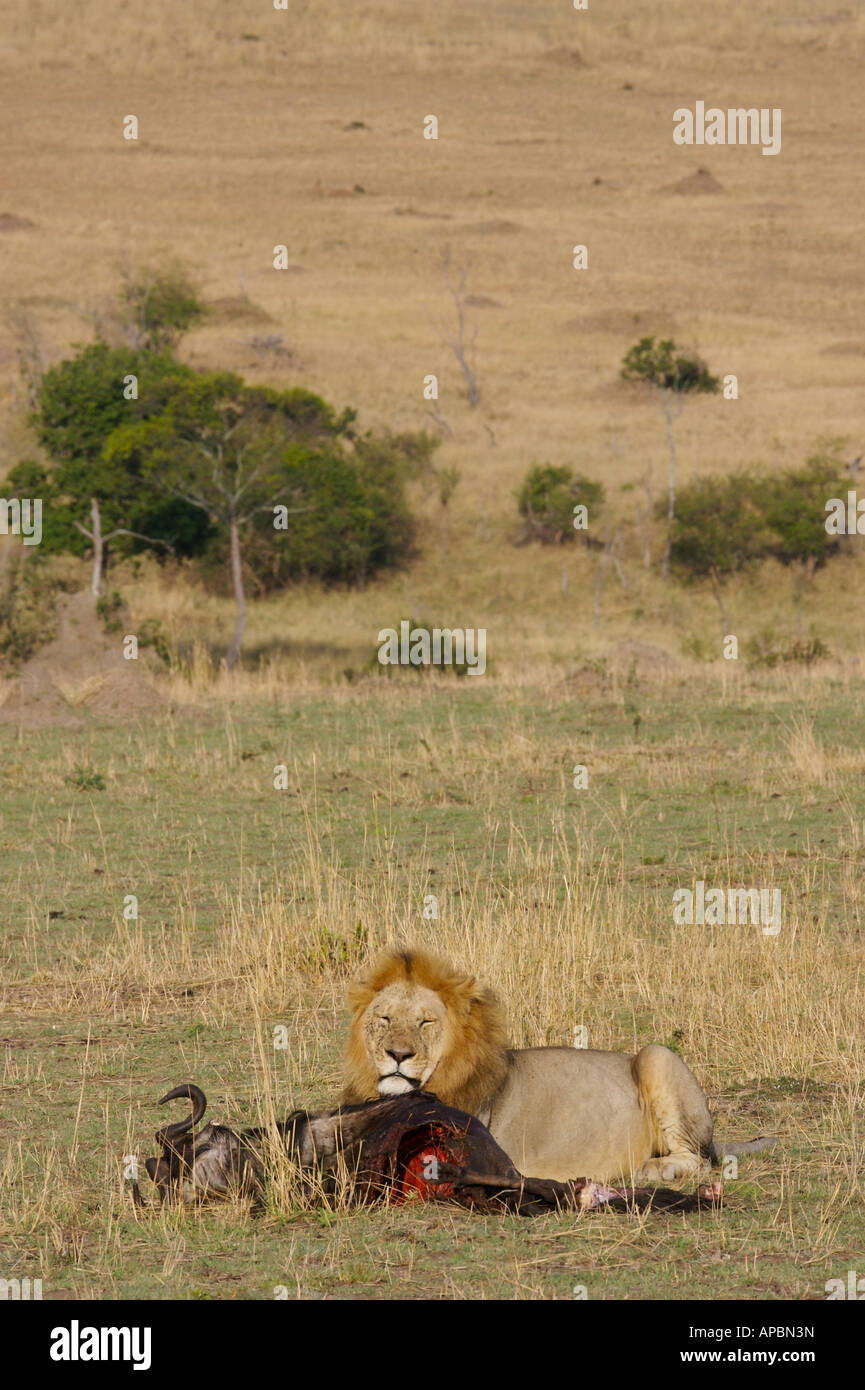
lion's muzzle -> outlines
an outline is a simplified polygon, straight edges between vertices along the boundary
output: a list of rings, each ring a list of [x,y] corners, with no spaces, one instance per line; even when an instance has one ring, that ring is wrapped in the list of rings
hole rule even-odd
[[[378,1094],[383,1097],[391,1097],[409,1093],[420,1088],[420,1080],[406,1076],[398,1071],[378,1078]]]

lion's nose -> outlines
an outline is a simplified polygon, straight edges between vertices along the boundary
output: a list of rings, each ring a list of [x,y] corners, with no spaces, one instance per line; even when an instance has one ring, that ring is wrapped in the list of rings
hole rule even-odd
[[[408,1059],[415,1055],[412,1050],[408,1050],[388,1049],[387,1054],[395,1060],[398,1066]]]

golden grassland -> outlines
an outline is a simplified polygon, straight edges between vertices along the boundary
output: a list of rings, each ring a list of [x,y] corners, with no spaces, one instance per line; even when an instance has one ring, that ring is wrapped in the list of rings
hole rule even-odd
[[[734,691],[703,671],[687,691],[660,676],[586,694],[520,684],[373,680],[329,692],[269,687],[234,698],[198,680],[198,707],[134,724],[7,736],[2,770],[7,927],[3,968],[5,1158],[0,1239],[11,1273],[41,1275],[54,1296],[271,1297],[278,1284],[300,1297],[563,1297],[584,1282],[593,1297],[814,1298],[861,1250],[863,1055],[862,855],[865,850],[862,752],[847,735],[857,686],[823,673],[745,679]],[[213,1114],[241,1124],[332,1101],[338,1090],[345,983],[371,950],[392,940],[413,941],[465,962],[502,995],[517,1045],[568,1045],[581,1024],[591,1046],[633,1050],[654,1039],[678,1047],[707,1089],[722,1137],[780,1134],[779,1150],[743,1161],[722,1214],[698,1219],[546,1218],[539,1222],[479,1220],[435,1208],[352,1213],[337,1199],[338,1226],[300,1197],[294,1175],[278,1164],[263,1218],[234,1205],[212,1215],[133,1214],[122,1156],[151,1152],[158,1094],[191,1077],[209,1092]],[[782,890],[783,929],[772,938],[755,926],[675,926],[672,892],[699,879],[724,886],[753,885]],[[578,759],[590,769],[589,790],[573,790],[571,769]],[[81,789],[80,769],[101,773],[101,789]],[[273,768],[289,767],[288,790],[274,791]],[[128,893],[138,899],[138,919],[123,917]],[[430,893],[437,895],[438,918],[422,915]]]

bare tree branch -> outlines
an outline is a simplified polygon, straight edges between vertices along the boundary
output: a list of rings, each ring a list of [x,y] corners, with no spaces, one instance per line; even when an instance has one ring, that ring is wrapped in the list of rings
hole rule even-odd
[[[174,549],[173,544],[161,538],[155,538],[124,528],[116,528],[102,538],[106,543],[117,536],[122,535],[140,539],[151,544],[157,545],[161,545],[173,553]]]
[[[470,407],[475,409],[480,398],[476,375],[476,359],[475,348],[477,333],[477,322],[473,323],[467,339],[466,298],[467,269],[462,265],[455,273],[452,267],[450,252],[447,248],[441,256],[442,271],[446,286],[456,310],[456,330],[451,330],[443,319],[439,319],[439,326],[463,373],[466,382]]]

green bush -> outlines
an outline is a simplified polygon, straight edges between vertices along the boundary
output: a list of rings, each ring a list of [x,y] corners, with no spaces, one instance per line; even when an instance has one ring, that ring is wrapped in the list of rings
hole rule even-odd
[[[524,522],[523,539],[552,544],[574,539],[580,534],[574,527],[574,509],[577,504],[585,506],[590,515],[604,504],[605,492],[603,485],[580,474],[576,474],[567,466],[557,466],[546,463],[532,463],[516,495],[518,510]]]
[[[92,542],[75,523],[91,528],[91,498],[98,499],[103,536],[118,528],[138,532],[139,536],[115,535],[110,547],[128,555],[149,547],[143,536],[169,540],[176,555],[187,556],[201,551],[213,529],[206,515],[179,498],[167,497],[141,474],[134,461],[128,468],[106,458],[106,446],[116,431],[159,413],[178,386],[195,375],[166,352],[160,354],[110,347],[99,341],[47,371],[40,385],[38,407],[30,421],[51,462],[46,466],[28,458],[12,469],[8,481],[15,495],[39,497],[43,500],[43,532],[41,548],[45,553],[69,553],[81,556],[91,550]],[[139,399],[127,401],[123,395],[123,379],[131,374],[138,378]],[[168,552],[156,546],[157,559],[163,560]]]
[[[645,337],[630,349],[623,360],[621,375],[624,380],[641,381],[677,395],[694,393],[713,394],[719,390],[719,379],[714,377],[703,360],[697,356],[689,357],[681,352],[673,340],[656,340],[652,337]]]
[[[832,496],[845,496],[849,484],[844,478],[842,461],[832,452],[813,454],[801,468],[789,470],[762,481],[759,490],[759,501],[767,525],[773,536],[772,553],[785,565],[804,565],[811,569],[821,568],[840,547],[838,538],[827,533],[825,503]]]
[[[89,765],[75,764],[73,773],[66,776],[65,780],[67,784],[79,790],[87,791],[96,790],[103,790],[107,787],[103,775]]]
[[[454,661],[448,664],[401,664],[383,664],[379,659],[379,646],[377,642],[362,669],[363,674],[391,677],[397,673],[410,672],[418,675],[431,673],[446,674],[452,673],[459,677],[465,677],[470,669],[467,663]],[[404,621],[409,624],[409,630],[422,629],[432,633],[435,628],[444,629],[448,624],[403,616],[389,626],[399,635]],[[354,671],[350,668],[345,673],[350,682],[354,677]],[[383,623],[382,629],[389,625]]]
[[[748,471],[727,475],[709,475],[696,479],[680,490],[671,530],[670,562],[674,573],[688,582],[708,580],[726,628],[727,622],[721,588],[730,577],[767,558],[774,558],[791,569],[799,629],[796,648],[789,656],[776,656],[777,660],[809,661],[826,654],[819,650],[813,656],[801,633],[803,596],[813,576],[841,546],[839,540],[825,531],[825,501],[844,490],[843,464],[832,450],[811,456],[802,467],[767,477]],[[666,502],[658,502],[657,516],[666,514]]]
[[[257,514],[244,550],[245,571],[258,594],[270,593],[298,580],[313,579],[326,584],[362,585],[383,570],[399,566],[411,556],[416,529],[406,496],[406,480],[416,474],[436,442],[421,435],[358,438],[350,450],[333,446],[323,449],[296,448],[288,456],[288,476],[295,482],[295,497],[288,506],[287,529],[275,529],[272,508]],[[229,592],[228,539],[224,533],[214,538],[200,562],[200,572],[208,587],[219,593]]]
[[[171,647],[160,620],[156,618],[150,618],[141,623],[138,629],[138,641],[139,649],[150,647],[165,665],[171,665]]]
[[[193,285],[181,268],[177,267],[154,274],[148,272],[140,279],[134,274],[126,275],[120,294],[121,312],[128,329],[134,333],[138,346],[148,352],[159,352],[175,346],[184,332],[202,318],[204,311]]]
[[[672,535],[671,561],[685,578],[725,577],[759,559],[773,557],[783,564],[820,568],[839,548],[839,540],[825,531],[825,501],[846,489],[841,462],[832,455],[820,454],[810,457],[802,467],[766,477],[747,471],[726,475],[707,475],[691,482],[679,491]],[[665,515],[666,502],[659,502],[656,514]]]
[[[747,659],[753,665],[770,669],[780,664],[799,664],[809,666],[816,661],[828,658],[831,654],[830,649],[821,638],[814,636],[786,641],[778,636],[770,629],[765,629],[746,642],[744,651]]]
[[[718,582],[748,567],[769,552],[771,536],[765,517],[765,485],[751,473],[741,472],[728,475],[709,475],[693,480],[678,491],[676,514],[673,521],[670,558],[673,570],[687,580],[709,579]],[[655,511],[659,518],[667,515],[667,499],[660,499]]]

